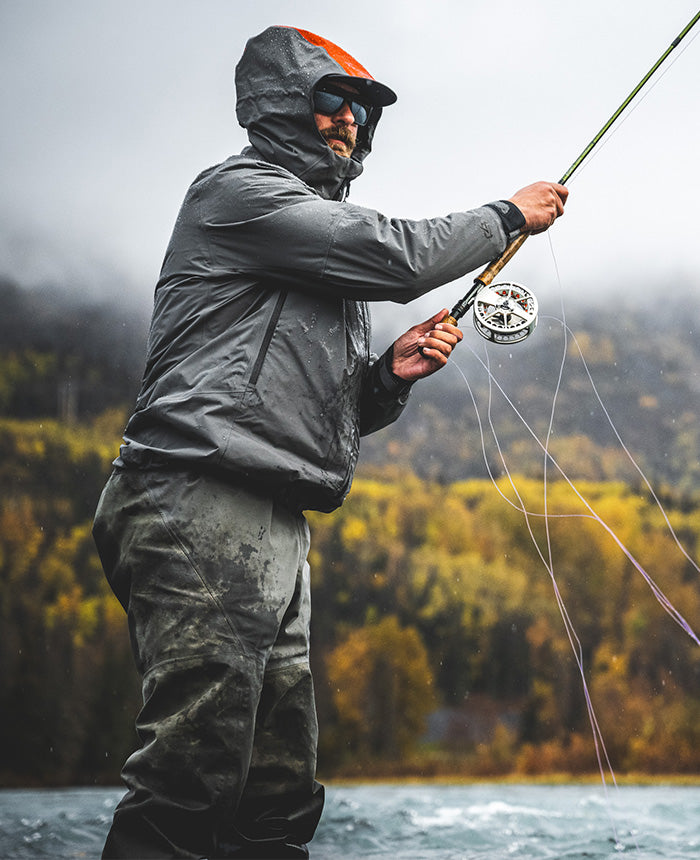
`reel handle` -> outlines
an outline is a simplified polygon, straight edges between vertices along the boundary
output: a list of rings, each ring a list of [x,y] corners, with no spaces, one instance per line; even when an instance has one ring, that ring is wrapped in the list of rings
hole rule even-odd
[[[453,307],[451,312],[441,321],[453,325],[457,325],[458,321],[472,306],[476,295],[483,287],[490,285],[495,277],[510,260],[520,248],[528,237],[529,233],[522,233],[509,244],[501,255],[487,266],[475,279],[473,286],[465,296]]]

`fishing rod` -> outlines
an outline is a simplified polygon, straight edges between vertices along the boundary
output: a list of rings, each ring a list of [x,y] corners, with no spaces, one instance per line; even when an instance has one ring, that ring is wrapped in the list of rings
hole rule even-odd
[[[537,302],[535,296],[526,288],[516,283],[502,283],[491,286],[494,278],[522,246],[530,234],[524,233],[508,244],[501,256],[489,264],[475,279],[472,287],[442,321],[454,325],[473,306],[474,327],[481,336],[496,343],[509,344],[520,342],[531,334],[537,323]],[[559,180],[563,186],[567,182],[663,63],[700,19],[699,11],[671,44],[588,144]]]

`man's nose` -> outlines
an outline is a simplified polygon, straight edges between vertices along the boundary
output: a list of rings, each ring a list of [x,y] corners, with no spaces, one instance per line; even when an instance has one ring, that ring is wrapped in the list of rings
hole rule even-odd
[[[355,118],[349,106],[347,101],[345,101],[336,113],[333,115],[332,119],[337,122],[341,122],[344,124],[351,125],[355,124]]]

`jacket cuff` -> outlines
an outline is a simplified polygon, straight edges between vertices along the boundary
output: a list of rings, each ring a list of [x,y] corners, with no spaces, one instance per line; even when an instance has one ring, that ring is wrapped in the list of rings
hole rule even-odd
[[[391,371],[390,366],[393,355],[393,345],[372,365],[372,378],[371,382],[373,395],[380,400],[394,399],[405,405],[409,396],[412,384],[398,377]]]
[[[485,204],[489,208],[495,211],[499,216],[509,243],[519,236],[526,223],[525,217],[519,208],[509,200],[500,200]]]

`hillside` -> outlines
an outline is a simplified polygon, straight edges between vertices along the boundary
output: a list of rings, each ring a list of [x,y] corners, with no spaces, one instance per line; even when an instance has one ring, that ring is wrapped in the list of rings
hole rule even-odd
[[[700,428],[697,417],[700,388],[700,307],[687,297],[679,296],[654,306],[597,306],[571,305],[566,319],[575,339],[555,320],[544,318],[530,339],[513,347],[489,346],[488,354],[493,375],[491,420],[509,469],[533,476],[542,474],[543,452],[523,422],[545,441],[560,373],[550,449],[567,474],[594,480],[617,479],[639,482],[639,474],[623,452],[616,431],[651,481],[691,494],[700,490]],[[129,409],[136,395],[143,365],[148,320],[116,302],[88,303],[49,288],[26,291],[6,281],[0,283],[0,415],[24,419],[55,417],[69,422],[90,420],[108,408]],[[408,467],[420,476],[444,481],[487,475],[474,405],[464,380],[453,366],[417,384],[402,420],[362,442],[362,468],[389,464]],[[504,470],[488,424],[489,379],[483,366],[485,342],[465,323],[465,340],[454,360],[464,372],[478,404],[490,469],[498,475]],[[504,401],[505,392],[521,415]]]
[[[418,384],[401,422],[364,440],[361,469],[347,503],[332,516],[311,514],[314,599],[312,650],[321,728],[320,763],[326,774],[366,776],[586,772],[597,768],[581,683],[546,567],[533,542],[552,551],[558,586],[578,635],[591,694],[615,768],[652,772],[699,770],[697,681],[700,668],[697,645],[663,613],[643,577],[563,480],[549,482],[548,513],[566,516],[530,523],[501,497],[514,495],[505,478],[496,490],[488,479],[474,405],[456,367]],[[105,584],[90,534],[91,518],[141,377],[147,321],[113,304],[95,305],[47,290],[26,292],[9,283],[0,284],[0,501],[0,774],[3,784],[112,782],[133,741],[132,719],[140,701],[123,612]],[[497,479],[508,465],[526,510],[542,510],[542,452],[512,407],[505,405],[499,385],[540,439],[546,438],[557,380],[566,354],[552,425],[551,447],[557,462],[693,626],[700,606],[697,569],[674,541],[664,517],[621,447],[600,401],[592,394],[592,380],[622,438],[656,486],[677,535],[692,556],[700,543],[697,407],[699,358],[691,311],[679,303],[652,317],[641,309],[625,313],[623,332],[604,314],[571,313],[569,322],[577,337],[565,345],[560,325],[544,320],[533,337],[517,347],[488,349],[495,381],[490,416],[482,341],[469,331],[458,357],[479,408],[489,468]]]
[[[542,474],[544,451],[532,438],[529,426],[543,443],[552,417],[551,450],[567,474],[595,480],[614,479],[639,482],[639,474],[623,451],[622,441],[650,480],[691,494],[700,490],[700,429],[697,418],[700,395],[700,311],[695,303],[680,297],[657,306],[617,306],[612,314],[603,306],[571,305],[567,314],[568,333],[558,321],[543,319],[530,339],[513,347],[488,346],[488,353],[493,381],[491,385],[491,420],[510,470],[534,476]],[[449,369],[417,385],[405,415],[385,435],[365,440],[364,461],[408,463],[419,474],[445,480],[486,474],[481,447],[481,435],[470,391],[458,372]],[[469,327],[456,360],[468,380],[478,406],[491,470],[499,475],[503,468],[489,424],[489,384],[483,340]]]

